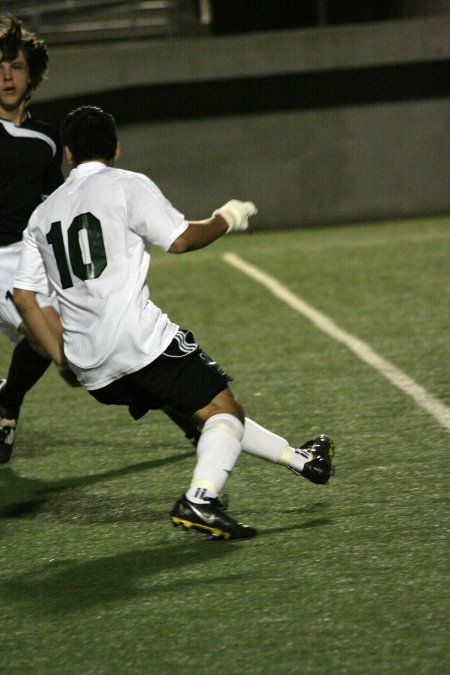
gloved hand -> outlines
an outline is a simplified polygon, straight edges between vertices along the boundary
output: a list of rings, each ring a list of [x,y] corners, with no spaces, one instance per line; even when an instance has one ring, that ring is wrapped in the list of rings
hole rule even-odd
[[[218,214],[224,218],[228,225],[227,234],[234,231],[246,231],[249,225],[248,219],[257,213],[257,208],[253,202],[241,202],[243,201],[233,199],[229,201],[221,207],[213,212],[213,215]]]

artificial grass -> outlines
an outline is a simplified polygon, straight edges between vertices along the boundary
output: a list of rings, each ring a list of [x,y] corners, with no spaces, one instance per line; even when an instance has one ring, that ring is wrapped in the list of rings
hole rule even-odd
[[[177,428],[156,411],[135,424],[124,409],[101,406],[84,392],[67,388],[52,368],[29,394],[22,412],[16,446],[10,464],[0,468],[0,605],[2,609],[1,671],[4,675],[103,673],[256,673],[439,673],[448,671],[448,615],[445,466],[449,435],[437,421],[375,371],[262,288],[223,262],[222,253],[232,250],[268,272],[344,328],[365,340],[443,401],[448,390],[448,343],[443,339],[447,302],[443,263],[448,259],[448,219],[423,220],[225,237],[207,249],[179,257],[155,252],[150,277],[152,293],[173,319],[194,330],[199,343],[235,377],[232,387],[252,418],[297,444],[324,430],[335,439],[337,474],[328,486],[315,486],[281,468],[243,454],[228,484],[231,514],[259,529],[259,537],[247,542],[213,542],[171,527],[167,517],[173,502],[188,485],[194,462],[194,453]],[[0,336],[0,373],[5,373],[11,352],[7,342]]]

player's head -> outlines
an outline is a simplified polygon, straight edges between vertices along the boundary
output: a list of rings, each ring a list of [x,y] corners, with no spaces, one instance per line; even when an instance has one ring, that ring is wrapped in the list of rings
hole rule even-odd
[[[103,111],[99,106],[86,105],[78,108],[69,113],[63,122],[61,134],[63,144],[69,151],[71,164],[77,165],[83,162],[93,160],[100,160],[110,163],[117,157],[118,143],[115,121],[112,115]]]
[[[20,53],[22,53],[28,68],[28,86],[26,98],[28,100],[47,74],[48,55],[45,41],[36,39],[33,33],[24,28],[19,20],[11,14],[0,16],[0,61],[13,62],[19,57]]]

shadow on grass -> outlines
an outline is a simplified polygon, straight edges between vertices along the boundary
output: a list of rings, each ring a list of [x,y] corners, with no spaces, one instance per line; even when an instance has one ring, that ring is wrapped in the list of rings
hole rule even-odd
[[[258,529],[258,540],[261,536],[274,535],[272,534],[284,533],[289,531],[307,529],[318,527],[326,526],[332,524],[333,520],[326,518],[318,518],[304,523],[292,525],[281,527],[262,529]]]
[[[47,481],[19,476],[14,470],[8,467],[0,470],[0,518],[33,517],[43,510],[48,511],[52,504],[57,505],[60,500],[59,494],[101,482],[139,472],[153,469],[180,461],[193,455],[192,450],[184,453],[162,459],[146,461],[95,474],[68,478],[57,481]]]
[[[135,550],[87,561],[70,560],[54,561],[21,575],[11,576],[3,580],[0,592],[0,603],[23,603],[28,613],[42,615],[88,609],[98,605],[127,601],[137,598],[144,603],[145,599],[173,591],[179,592],[183,587],[194,589],[197,585],[206,588],[212,584],[235,581],[237,577],[219,575],[214,565],[218,561],[238,550],[239,546],[229,543],[222,545],[198,538],[194,544],[171,544],[160,548]],[[212,564],[217,576],[211,577],[198,565]]]
[[[224,568],[215,566],[222,560],[252,543],[239,541],[227,542],[213,541],[195,533],[187,533],[190,541],[183,538],[180,542],[150,549],[138,549],[90,560],[57,560],[41,565],[26,573],[4,577],[0,594],[0,603],[21,603],[27,613],[41,616],[51,614],[91,609],[97,605],[131,601],[135,598],[142,602],[150,602],[161,595],[184,590],[198,593],[197,587],[203,589],[214,586],[245,581],[246,574],[228,574]],[[285,532],[329,525],[331,520],[320,518],[309,522],[259,530],[256,542],[262,537]],[[214,576],[208,576],[211,569],[215,572]]]

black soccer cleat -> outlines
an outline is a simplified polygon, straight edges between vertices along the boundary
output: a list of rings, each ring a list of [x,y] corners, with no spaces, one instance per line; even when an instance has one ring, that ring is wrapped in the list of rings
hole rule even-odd
[[[321,435],[305,443],[299,448],[294,451],[303,455],[307,454],[310,458],[305,464],[301,472],[296,471],[290,467],[291,471],[306,478],[316,484],[328,484],[329,478],[335,474],[335,469],[331,461],[335,453],[334,442],[327,436],[321,433]]]
[[[5,409],[0,405],[0,464],[6,464],[9,460],[12,453],[14,443],[16,424],[16,420],[7,418]],[[0,380],[0,391],[5,385],[7,380]]]
[[[197,504],[190,502],[184,494],[176,503],[170,514],[170,520],[175,527],[181,525],[185,529],[193,529],[199,532],[210,536],[215,539],[244,539],[253,537],[258,533],[255,529],[237,522],[226,513],[222,505],[218,499],[212,499],[206,504]]]
[[[14,442],[16,425],[16,421],[8,419],[4,416],[4,409],[0,408],[0,464],[6,464],[9,460],[12,453]]]

